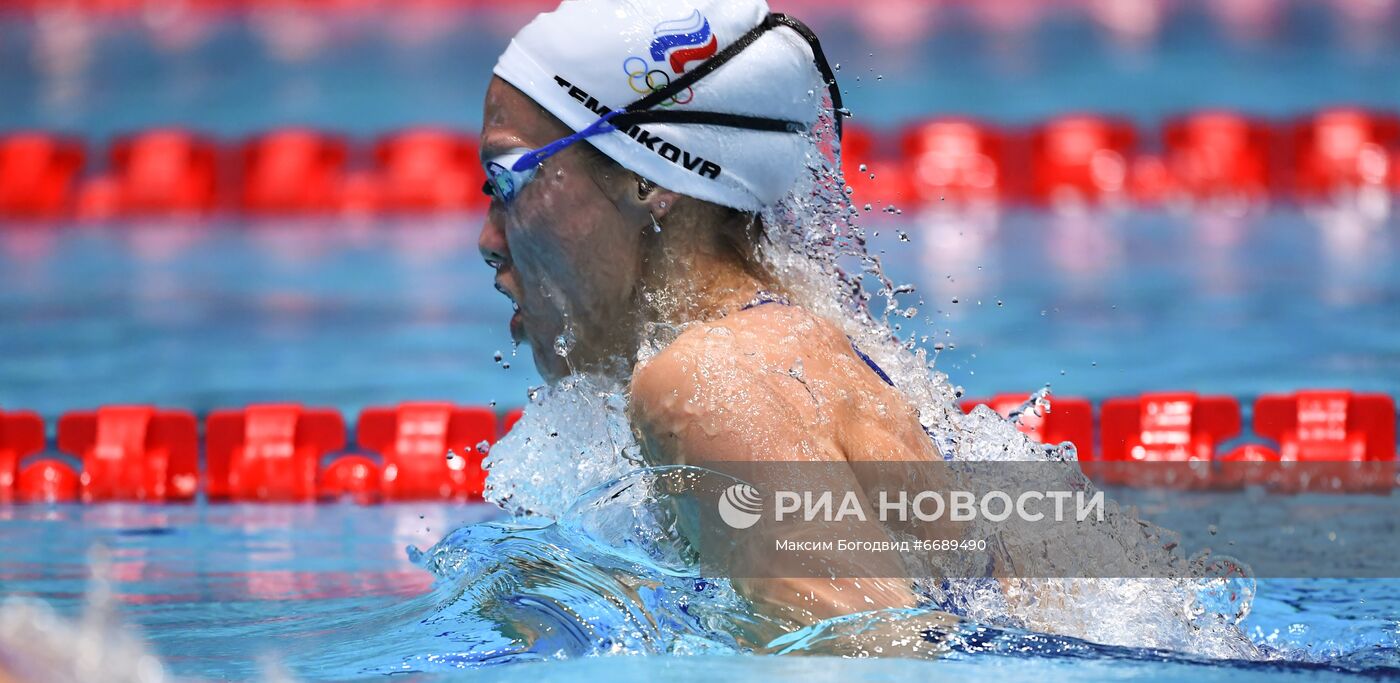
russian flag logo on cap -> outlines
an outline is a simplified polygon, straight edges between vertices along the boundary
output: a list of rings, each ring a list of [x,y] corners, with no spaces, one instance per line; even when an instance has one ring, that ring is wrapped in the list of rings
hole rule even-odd
[[[716,54],[718,47],[717,39],[713,36],[709,21],[696,9],[691,15],[682,19],[663,22],[654,27],[654,38],[650,47],[651,58],[656,62],[667,62],[675,74],[682,74],[688,63],[707,59]]]

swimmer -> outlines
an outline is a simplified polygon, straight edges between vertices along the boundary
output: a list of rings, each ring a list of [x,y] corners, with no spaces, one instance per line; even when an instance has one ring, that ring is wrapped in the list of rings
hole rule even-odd
[[[538,17],[518,34],[499,60],[486,95],[481,141],[491,205],[478,242],[481,254],[495,272],[495,284],[517,307],[509,326],[516,341],[530,344],[537,370],[550,382],[580,371],[629,378],[632,425],[650,463],[711,466],[726,460],[843,462],[937,460],[941,457],[921,426],[916,410],[875,363],[861,353],[836,324],[795,303],[761,257],[765,226],[758,213],[786,195],[805,169],[806,131],[816,123],[822,106],[841,107],[834,77],[813,34],[797,21],[769,12],[763,0],[574,0]],[[918,604],[907,581],[774,579],[735,582],[756,607],[801,624],[853,612]],[[661,349],[641,360],[645,343],[667,328],[680,331]]]

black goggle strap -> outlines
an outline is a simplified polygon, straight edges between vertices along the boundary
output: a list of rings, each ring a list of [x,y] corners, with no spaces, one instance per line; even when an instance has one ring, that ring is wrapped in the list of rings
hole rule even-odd
[[[662,88],[627,105],[623,111],[611,118],[612,125],[619,128],[646,123],[684,123],[733,127],[764,131],[787,132],[803,132],[807,127],[798,122],[762,117],[713,112],[660,110],[654,108],[683,91],[730,60],[752,44],[767,31],[780,26],[792,29],[809,44],[814,56],[814,62],[826,84],[831,98],[836,135],[839,140],[842,133],[842,118],[847,115],[834,73],[830,67],[816,35],[803,22],[784,14],[771,12],[763,21],[715,55]]]
[[[843,118],[849,116],[849,112],[845,109],[837,80],[815,33],[801,21],[782,13],[768,15],[779,24],[794,31],[807,42],[814,56],[814,62],[828,89],[833,113],[833,123],[837,140],[841,139],[843,131]]]
[[[711,125],[762,131],[797,133],[803,132],[808,128],[800,122],[764,117],[714,112],[679,110],[648,110],[636,112],[624,111],[609,119],[609,123],[617,129],[624,130],[634,125],[654,123],[689,124]]]

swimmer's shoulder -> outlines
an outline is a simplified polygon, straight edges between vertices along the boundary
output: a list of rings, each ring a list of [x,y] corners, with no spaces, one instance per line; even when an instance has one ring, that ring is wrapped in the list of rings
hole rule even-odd
[[[830,443],[810,438],[819,425],[829,422],[828,405],[806,386],[802,368],[812,358],[827,355],[826,348],[846,339],[832,324],[796,306],[764,305],[736,312],[720,319],[691,325],[675,341],[635,368],[631,384],[631,410],[638,425],[648,436],[670,444],[669,450],[680,450],[679,461],[694,461],[708,456],[696,450],[724,453],[750,453],[757,457],[828,459],[835,457]]]
[[[670,345],[636,368],[632,382],[632,414],[642,436],[657,447],[653,451],[667,462],[692,463],[736,457],[781,460],[924,460],[939,457],[919,422],[918,410],[854,352],[851,342],[835,324],[799,307],[770,304],[747,309],[714,321],[691,326]]]
[[[803,359],[849,349],[849,343],[844,335],[830,322],[798,306],[769,304],[738,311],[719,319],[692,324],[670,344],[638,366],[633,375],[633,391],[676,390],[675,384],[693,384],[697,381],[711,378],[728,380],[732,382],[761,381],[776,370],[782,375]]]
[[[815,356],[834,351],[843,352],[849,348],[849,341],[843,332],[828,320],[800,306],[772,303],[752,307],[732,313],[716,320],[696,324],[687,329],[670,347],[682,353],[704,352],[750,359],[765,364],[790,360],[799,355]]]

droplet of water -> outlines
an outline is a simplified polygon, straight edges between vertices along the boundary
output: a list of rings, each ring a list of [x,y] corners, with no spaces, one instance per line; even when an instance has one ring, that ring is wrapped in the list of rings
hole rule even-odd
[[[558,356],[567,358],[575,344],[574,336],[570,330],[566,330],[556,337],[554,343],[554,351]]]
[[[1051,405],[1050,396],[1051,392],[1050,385],[1048,384],[1031,393],[1025,401],[1007,414],[1007,420],[1014,424],[1020,424],[1025,415],[1044,416],[1050,409]]]
[[[483,440],[476,444],[476,448],[477,452],[483,455],[489,454],[491,446],[490,442]]]

